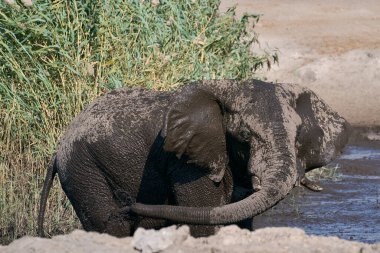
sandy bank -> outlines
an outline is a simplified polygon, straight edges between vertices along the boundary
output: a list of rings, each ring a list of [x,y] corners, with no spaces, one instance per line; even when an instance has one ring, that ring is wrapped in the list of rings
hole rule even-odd
[[[237,5],[237,11],[240,15],[244,12],[250,12],[264,14],[255,29],[260,35],[260,41],[263,47],[268,46],[279,49],[280,66],[275,66],[268,72],[260,74],[271,81],[284,82],[294,82],[310,87],[354,125],[379,126],[380,122],[380,5],[378,0],[365,0],[361,1],[349,0],[316,1],[290,0],[278,1],[274,0],[222,0],[221,11],[226,10],[228,6]]]
[[[253,232],[246,230],[242,230],[235,226],[228,226],[221,229],[216,235],[205,238],[194,238],[189,235],[189,230],[187,226],[177,228],[174,226],[157,231],[139,229],[134,236],[120,239],[104,234],[100,234],[92,232],[88,233],[78,230],[63,236],[57,236],[52,239],[43,239],[39,238],[25,237],[12,243],[6,247],[0,247],[0,252],[5,253],[22,252],[26,253],[33,252],[47,253],[54,252],[58,253],[71,252],[95,253],[100,252],[108,252],[112,253],[121,252],[181,252],[185,253],[190,252],[198,253],[209,252],[231,253],[252,252],[276,253],[287,252],[297,253],[310,252],[326,253],[337,252],[364,252],[368,253],[375,252],[380,252],[380,244],[367,244],[343,240],[336,237],[307,236],[303,230],[295,228],[270,228],[260,229]]]

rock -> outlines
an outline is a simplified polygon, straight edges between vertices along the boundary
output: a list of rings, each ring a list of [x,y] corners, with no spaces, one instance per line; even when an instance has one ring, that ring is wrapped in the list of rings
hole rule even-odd
[[[303,230],[296,228],[263,228],[252,232],[233,225],[221,228],[217,234],[209,237],[199,238],[194,238],[190,236],[189,227],[185,226],[179,227],[173,226],[157,230],[150,230],[138,229],[133,237],[117,238],[104,234],[77,230],[67,235],[56,236],[51,239],[46,239],[29,237],[25,237],[15,241],[8,246],[4,247],[0,247],[0,253],[8,253],[23,252],[27,253],[36,252],[43,253],[47,252],[64,253],[69,253],[76,252],[87,253],[108,252],[112,253],[131,252],[138,252],[195,253],[212,252],[225,253],[252,252],[275,253],[283,253],[287,252],[296,253],[306,252],[317,253],[343,252],[352,253],[360,252],[371,253],[380,252],[380,243],[374,244],[367,244],[358,242],[343,240],[336,237],[311,236],[306,234]]]
[[[253,252],[276,253],[281,253],[290,252],[294,253],[313,252],[317,253],[332,252],[380,252],[380,244],[371,245],[362,243],[343,240],[336,237],[308,236],[302,229],[296,228],[267,228],[261,229],[251,232],[247,230],[242,230],[235,226],[230,226],[222,228],[216,235],[207,238],[203,238],[202,243],[191,242],[193,247],[191,251],[188,247],[182,248],[182,252]],[[190,242],[186,241],[183,245],[188,246]],[[200,239],[195,239],[199,242]]]
[[[145,253],[150,253],[159,252],[164,250],[175,244],[179,244],[186,240],[190,235],[190,230],[188,226],[182,226],[178,228],[175,226],[169,226],[171,227],[164,228],[160,230],[146,230],[142,228],[138,228],[133,237],[132,244],[134,248],[139,250]]]
[[[67,235],[62,235],[56,236],[51,239],[42,238],[24,237],[13,242],[9,246],[4,248],[0,248],[0,253],[14,253],[18,252],[29,253],[49,253],[53,252],[58,253],[70,253],[74,252],[89,253],[97,253],[106,252],[119,253],[135,252],[131,246],[131,238],[116,238],[106,234],[101,234],[94,232],[87,232],[80,230],[76,230]]]
[[[366,134],[366,138],[371,141],[380,141],[380,132],[377,133],[372,131]]]
[[[231,225],[229,226],[223,227],[219,230],[217,234],[213,236],[211,236],[207,239],[207,243],[210,244],[221,245],[225,246],[232,245],[242,245],[251,243],[251,231],[250,231],[246,229],[241,229],[237,226],[235,225]]]

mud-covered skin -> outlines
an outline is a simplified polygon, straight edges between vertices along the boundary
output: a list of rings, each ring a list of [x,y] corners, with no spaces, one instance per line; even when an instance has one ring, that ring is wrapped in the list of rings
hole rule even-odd
[[[320,187],[305,177],[305,172],[325,165],[335,158],[341,151],[347,142],[350,130],[349,124],[311,91],[305,88],[290,84],[282,84],[278,85],[252,80],[241,83],[226,81],[206,81],[197,84],[198,89],[202,89],[212,94],[218,99],[227,135],[220,135],[216,140],[223,140],[227,136],[227,147],[230,166],[234,177],[235,189],[245,194],[241,189],[248,188],[247,182],[251,182],[250,188],[255,189],[251,195],[237,202],[218,207],[190,207],[159,205],[145,205],[138,203],[132,205],[131,210],[136,213],[147,216],[197,224],[224,224],[238,222],[256,215],[264,211],[285,197],[295,185],[302,184],[310,189],[318,191]],[[212,169],[222,176],[223,168],[221,161]],[[173,144],[170,151],[182,153],[181,145]],[[186,134],[186,130],[172,138],[181,140]],[[230,146],[241,147],[240,151],[230,153]],[[177,117],[177,121],[186,121],[184,117]],[[193,88],[187,86],[188,90],[189,94]],[[214,154],[213,150],[209,150],[209,154]],[[196,160],[196,154],[193,154],[193,160]],[[240,184],[243,188],[235,188]]]
[[[41,202],[41,210],[39,220],[39,231],[42,236],[43,213],[48,192],[45,188],[50,188],[52,179],[57,171],[63,189],[73,206],[85,230],[92,231],[104,232],[117,236],[128,236],[138,227],[153,228],[162,227],[168,223],[163,220],[156,220],[148,218],[131,216],[121,208],[136,202],[151,204],[167,204],[186,206],[219,206],[230,202],[233,184],[231,172],[227,171],[217,183],[210,179],[209,169],[190,163],[188,158],[184,156],[177,158],[175,154],[163,150],[164,140],[161,133],[165,116],[175,101],[181,98],[181,92],[159,92],[140,89],[120,89],[111,92],[97,99],[75,118],[61,139],[56,150],[54,165],[49,170]],[[194,236],[206,236],[215,233],[215,226],[199,226],[193,225],[190,230]],[[207,101],[208,97],[203,97],[206,109],[201,112],[201,116],[210,120],[214,119],[208,110]],[[197,121],[197,114],[192,118]],[[213,105],[215,100],[210,100]]]
[[[345,144],[347,122],[321,101],[309,90],[293,85],[276,85],[254,80],[244,82],[215,80],[191,83],[175,92],[162,92],[139,89],[121,89],[113,91],[97,99],[76,117],[60,141],[56,151],[56,158],[48,173],[41,200],[41,209],[39,217],[40,233],[42,229],[44,206],[51,180],[57,171],[63,189],[70,200],[85,229],[120,236],[130,235],[138,226],[153,228],[166,225],[166,221],[143,217],[155,217],[196,224],[219,224],[230,223],[248,218],[267,209],[286,196],[298,180],[304,176],[305,170],[325,164],[332,159]],[[212,234],[216,227],[193,226],[192,232],[195,236]],[[253,192],[247,198],[231,204],[233,186],[236,190],[235,199]],[[135,213],[144,215],[137,217],[129,211],[129,205]]]

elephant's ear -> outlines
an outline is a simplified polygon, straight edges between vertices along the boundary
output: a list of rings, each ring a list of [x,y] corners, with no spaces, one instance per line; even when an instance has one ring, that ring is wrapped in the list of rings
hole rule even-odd
[[[217,98],[212,94],[199,88],[193,87],[182,91],[168,110],[164,122],[162,134],[165,138],[164,151],[175,153],[179,160],[185,154],[189,163],[193,163],[210,171],[209,178],[218,183],[222,180],[228,162],[225,133],[222,110]]]
[[[301,145],[298,151],[302,153],[311,150],[313,145],[317,147],[321,145],[318,140],[322,140],[324,136],[324,133],[321,127],[322,123],[321,125],[318,121],[317,116],[315,109],[313,109],[312,100],[313,93],[308,90],[303,91],[305,92],[300,93],[296,101],[296,112],[301,117],[302,123],[298,131],[298,136],[297,138]],[[302,149],[306,148],[306,151]]]
[[[345,120],[336,112],[331,108],[311,90],[304,88],[302,92],[298,95],[296,102],[296,110],[302,121],[302,125],[298,132],[297,142],[300,144],[298,149],[300,157],[308,157],[308,167],[318,167],[324,165],[326,162],[326,157],[334,157],[337,147],[337,143],[346,143],[347,135],[341,135],[341,133],[347,131],[347,125]]]

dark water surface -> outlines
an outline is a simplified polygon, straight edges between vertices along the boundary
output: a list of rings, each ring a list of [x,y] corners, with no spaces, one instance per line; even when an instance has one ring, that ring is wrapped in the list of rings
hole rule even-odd
[[[254,218],[254,228],[260,228],[270,226],[283,226],[298,227],[304,229],[307,234],[330,236],[336,236],[343,239],[360,241],[368,243],[380,242],[380,142],[369,142],[367,143],[351,143],[345,150],[344,154],[337,160],[327,166],[331,170],[325,170],[329,173],[323,173],[322,176],[314,174],[314,178],[319,178],[321,186],[325,189],[321,192],[313,192],[302,187],[298,187],[284,200],[270,210]]]

